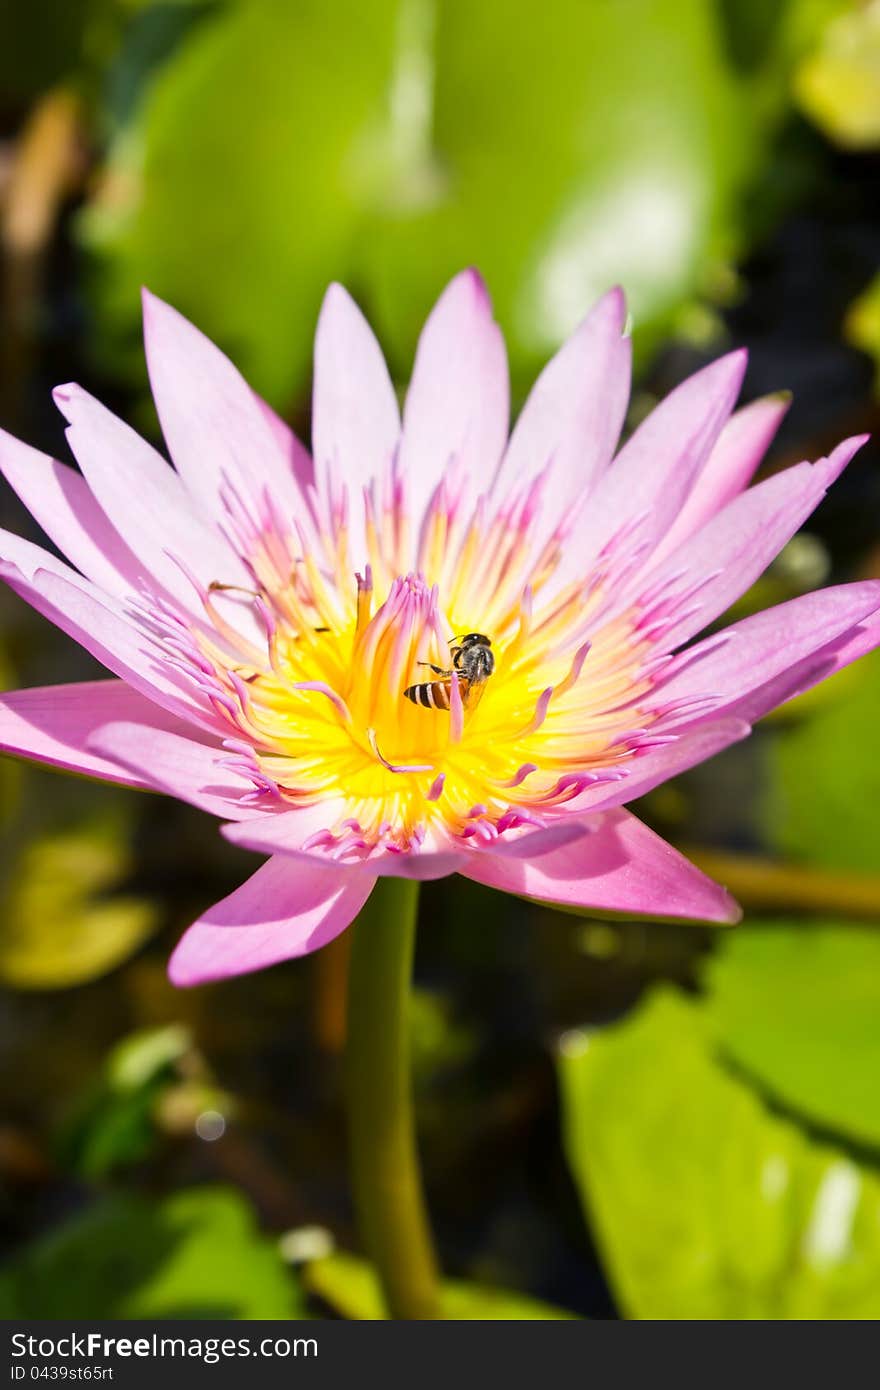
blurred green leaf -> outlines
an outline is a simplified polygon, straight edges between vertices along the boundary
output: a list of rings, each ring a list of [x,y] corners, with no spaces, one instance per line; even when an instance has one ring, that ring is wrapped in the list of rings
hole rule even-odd
[[[833,140],[844,147],[858,149],[871,148],[880,143],[880,5],[874,0],[867,3],[850,3],[845,12],[834,15],[822,31],[818,45],[802,61],[795,75],[794,92],[798,103],[809,117]]]
[[[113,1048],[107,1060],[106,1073],[110,1085],[119,1092],[137,1090],[164,1075],[185,1056],[192,1046],[192,1039],[188,1029],[178,1023],[161,1027],[144,1030],[125,1038]]]
[[[99,1202],[18,1254],[0,1275],[0,1314],[6,1318],[285,1318],[306,1316],[300,1291],[273,1244],[258,1232],[251,1207],[237,1192],[220,1188],[191,1188],[155,1204],[133,1197],[113,1197]]]
[[[807,1118],[850,1139],[880,1147],[880,935],[875,928],[834,923],[794,924],[766,922],[726,935],[722,948],[709,959],[705,975],[710,993],[706,1013],[725,1053],[787,1106],[801,1112]]]
[[[476,1039],[474,1030],[453,1017],[450,1001],[435,991],[418,988],[411,992],[409,1010],[410,1043],[412,1055],[411,1064],[416,1086],[424,1085],[441,1071],[459,1066],[476,1051]]]
[[[880,761],[870,754],[876,743],[877,713],[880,706],[880,653],[871,653],[858,664],[858,677],[841,686],[842,698],[815,706],[804,720],[776,732],[767,742],[768,773],[762,801],[761,819],[771,846],[783,854],[833,868],[873,871],[877,866],[877,847],[880,842]]]
[[[845,335],[852,344],[872,357],[876,370],[875,389],[880,393],[880,275],[877,275],[863,292],[849,308],[844,325]]]
[[[335,6],[240,0],[221,15],[201,21],[160,69],[144,103],[114,144],[105,176],[81,226],[100,268],[95,284],[110,364],[118,368],[122,349],[140,375],[138,287],[143,283],[171,300],[226,346],[257,388],[277,404],[296,398],[307,382],[311,333],[322,292],[331,278],[345,279],[362,297],[401,376],[408,375],[416,336],[427,309],[448,278],[465,264],[478,263],[488,281],[510,344],[515,378],[520,386],[608,285],[621,280],[630,293],[637,345],[648,350],[676,321],[684,307],[719,277],[740,237],[738,199],[761,153],[761,133],[752,117],[747,90],[725,57],[715,0],[599,0],[588,6],[569,0],[542,12],[525,0],[491,0],[475,8],[461,0],[346,0]]]
[[[134,126],[117,139],[102,185],[83,225],[87,241],[100,252],[99,303],[112,342],[110,355],[139,339],[139,286],[145,284],[193,317],[204,330],[226,344],[255,385],[276,402],[284,402],[307,378],[313,325],[324,287],[348,265],[389,82],[396,0],[343,0],[331,7],[314,0],[241,0],[198,24],[159,72]],[[129,360],[141,362],[139,346]]]
[[[125,1039],[111,1051],[100,1073],[77,1100],[59,1138],[57,1146],[62,1163],[88,1180],[99,1179],[124,1166],[143,1160],[153,1151],[157,1140],[156,1109],[160,1097],[178,1078],[177,1065],[192,1047],[189,1031],[178,1024],[142,1031]]]
[[[670,327],[680,309],[712,276],[737,240],[736,197],[757,153],[757,136],[744,95],[723,55],[714,0],[596,0],[590,6],[571,0],[541,10],[527,0],[494,0],[475,6],[454,0],[438,6],[412,6],[425,15],[408,60],[414,83],[421,72],[424,91],[393,107],[401,141],[410,138],[410,164],[397,167],[374,233],[360,243],[364,276],[375,289],[380,330],[400,368],[407,367],[419,320],[447,278],[464,264],[476,263],[486,276],[510,345],[515,378],[522,382],[580,319],[594,298],[617,281],[627,287],[637,347],[648,348]],[[421,143],[411,132],[419,121]]]
[[[357,1320],[383,1320],[385,1315],[378,1282],[371,1264],[347,1253],[339,1252],[309,1265],[305,1277],[309,1290],[347,1318]],[[574,1315],[516,1292],[462,1281],[445,1281],[442,1290],[442,1311],[445,1318],[462,1320],[570,1320]]]
[[[656,992],[630,1020],[601,1032],[565,1035],[559,1061],[567,1156],[602,1249],[606,1268],[622,1310],[629,1317],[653,1320],[763,1319],[782,1320],[876,1319],[880,1314],[880,1181],[875,1173],[830,1146],[814,1144],[792,1124],[773,1115],[746,1084],[729,1073],[712,1052],[710,1023],[700,1006],[666,990]]]
[[[22,990],[67,988],[101,976],[127,958],[155,929],[158,917],[154,906],[144,899],[110,891],[123,879],[130,865],[125,826],[97,821],[91,825],[42,836],[25,846],[15,861],[8,864],[0,897],[0,980]]]

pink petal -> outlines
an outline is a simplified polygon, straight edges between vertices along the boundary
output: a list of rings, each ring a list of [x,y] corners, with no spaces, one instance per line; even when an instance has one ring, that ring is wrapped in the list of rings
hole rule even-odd
[[[47,535],[75,567],[100,587],[118,596],[136,590],[144,568],[113,527],[93,497],[83,477],[67,465],[59,463],[0,430],[0,470]]]
[[[747,487],[788,410],[791,400],[789,393],[779,393],[758,399],[733,414],[724,427],[707,461],[685,500],[680,513],[652,557],[652,563],[656,563],[694,533],[724,506]]]
[[[155,784],[147,777],[141,777],[115,760],[90,751],[89,744],[96,730],[108,722],[123,721],[133,726],[138,744],[148,731],[160,729],[183,733],[188,727],[120,680],[104,680],[73,684],[26,689],[0,694],[0,750],[76,773],[143,788],[151,788]]]
[[[165,440],[180,476],[205,517],[223,524],[228,514],[224,499],[227,483],[249,504],[255,520],[264,517],[268,494],[277,513],[293,517],[303,513],[303,502],[290,457],[279,445],[278,428],[266,415],[265,407],[229,360],[215,345],[173,308],[144,291],[144,335],[150,381]]]
[[[555,581],[584,573],[598,554],[627,523],[637,522],[639,540],[648,544],[649,555],[679,514],[699,472],[706,461],[736,401],[746,364],[746,352],[740,350],[722,357],[686,380],[666,397],[634,432],[590,497],[588,506],[578,513],[568,545],[569,553]]]
[[[242,819],[233,824],[223,826],[221,834],[232,843],[262,853],[280,855],[300,863],[334,869],[343,861],[335,861],[325,853],[302,848],[315,833],[331,828],[350,813],[344,802],[328,799],[309,807]],[[423,881],[447,876],[458,868],[465,851],[458,849],[430,850],[396,854],[381,850],[361,862],[372,875],[404,877]]]
[[[474,491],[485,490],[493,477],[506,443],[509,415],[509,389],[506,352],[502,335],[492,316],[490,300],[482,280],[475,270],[466,270],[455,277],[442,294],[426,322],[419,341],[412,378],[405,404],[399,468],[405,480],[414,535],[435,489],[452,462]]]
[[[112,596],[104,594],[48,552],[8,532],[0,532],[0,577],[22,598],[70,636],[113,673],[171,713],[207,729],[216,728],[218,721],[194,695],[184,677],[163,661],[154,646]]]
[[[382,352],[360,309],[340,285],[333,284],[324,299],[316,332],[312,436],[319,490],[326,506],[344,484],[348,491],[350,521],[354,532],[351,538],[353,560],[358,566],[365,562],[362,491],[373,480],[387,480],[400,436],[400,417],[396,397]]]
[[[347,813],[344,804],[320,803],[313,807],[240,820],[221,829],[230,842],[262,853],[283,855],[334,866],[325,854],[315,854],[301,848],[315,832],[330,827]],[[461,870],[462,863],[483,852],[482,847],[474,843],[464,847],[448,838],[435,835],[418,851],[397,854],[379,849],[362,863],[373,875],[403,877],[421,881],[435,880]],[[587,833],[589,828],[572,817],[541,829],[527,832],[515,838],[502,837],[492,849],[499,858],[540,856]]]
[[[527,831],[514,838],[504,835],[487,850],[496,858],[536,859],[574,842],[593,831],[594,827],[591,822],[580,821],[572,817],[564,817],[553,824],[539,829]],[[483,853],[482,848],[475,847],[475,853]]]
[[[146,574],[154,576],[188,611],[201,613],[201,603],[192,583],[174,559],[177,555],[206,587],[213,581],[246,586],[252,584],[250,574],[221,534],[202,519],[177,475],[151,446],[79,386],[72,384],[57,388],[53,396],[69,424],[66,437],[99,504],[141,563]],[[236,605],[235,621],[252,635],[259,634],[253,615],[247,605]]]
[[[656,694],[661,707],[704,693],[717,694],[717,703],[705,718],[715,719],[719,714],[733,714],[752,722],[783,701],[802,691],[880,643],[880,581],[867,581],[822,589],[752,615],[682,652]]]
[[[305,497],[308,490],[315,484],[313,461],[309,453],[286,422],[261,398],[254,393],[261,412],[273,436],[278,451],[282,457],[286,459],[296,481],[300,493]]]
[[[548,534],[573,504],[590,492],[613,456],[626,413],[630,390],[631,339],[622,336],[626,318],[625,300],[621,289],[612,289],[595,306],[539,376],[521,412],[493,487],[493,496],[499,499],[537,476],[549,463],[553,466],[547,488],[549,511],[541,520]]]
[[[592,834],[536,860],[502,859],[488,851],[474,857],[461,872],[467,877],[491,887],[541,901],[595,911],[596,915],[616,914],[727,923],[739,920],[741,913],[731,897],[637,819],[621,809],[603,815],[599,828]]]
[[[126,722],[116,722],[99,727],[88,742],[89,750],[139,775],[150,787],[190,803],[211,814],[230,819],[254,815],[252,803],[242,804],[242,798],[253,791],[253,785],[247,778],[225,765],[231,754],[215,745],[197,742],[190,737],[156,728],[148,729]]]
[[[751,726],[741,719],[728,718],[712,721],[682,734],[672,743],[652,747],[621,766],[627,775],[618,782],[597,784],[566,804],[568,813],[594,812],[622,805],[643,796],[664,782],[707,760],[751,733]]]
[[[185,932],[169,962],[169,977],[176,986],[188,986],[242,974],[315,951],[340,934],[360,911],[375,882],[368,874],[341,870],[332,875],[321,869],[310,870],[279,858],[268,861],[235,892],[211,908]]]
[[[827,459],[800,464],[775,475],[740,494],[645,578],[653,587],[662,583],[665,576],[685,571],[685,582],[707,575],[707,582],[699,589],[698,604],[691,607],[663,633],[663,646],[670,651],[707,626],[756,581],[821,500],[827,489],[868,436],[844,440]]]

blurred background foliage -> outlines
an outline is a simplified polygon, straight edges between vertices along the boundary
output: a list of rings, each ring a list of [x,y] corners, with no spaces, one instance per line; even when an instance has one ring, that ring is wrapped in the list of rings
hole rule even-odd
[[[222,344],[274,405],[307,433],[312,325],[327,281],[342,279],[365,306],[403,386],[420,322],[445,281],[465,263],[483,269],[509,344],[515,398],[596,295],[617,280],[628,289],[638,359],[632,421],[687,372],[734,343],[752,349],[745,397],[792,386],[796,399],[765,470],[822,453],[842,435],[876,427],[880,362],[880,3],[848,0],[548,0],[297,0],[0,0],[1,409],[4,426],[64,456],[62,426],[47,402],[54,383],[77,377],[140,427],[155,434],[140,342],[139,285],[166,296]],[[880,1315],[880,774],[880,665],[876,656],[779,712],[752,740],[650,797],[642,813],[740,895],[748,921],[734,932],[579,920],[451,880],[425,889],[413,1014],[420,1129],[451,1317],[876,1318]],[[10,1251],[0,1281],[5,1316],[380,1316],[372,1275],[355,1256],[340,1105],[345,945],[244,980],[179,994],[166,983],[163,963],[179,929],[253,867],[188,807],[4,762],[0,766],[1,1216]],[[741,613],[832,581],[880,574],[880,471],[876,447],[864,451],[809,525],[740,605]],[[0,677],[5,687],[90,677],[91,661],[4,592],[0,597]],[[33,524],[4,492],[3,523],[34,536]]]

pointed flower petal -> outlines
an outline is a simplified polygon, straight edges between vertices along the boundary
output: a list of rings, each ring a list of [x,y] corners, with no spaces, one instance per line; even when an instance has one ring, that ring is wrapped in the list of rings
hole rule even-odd
[[[192,730],[120,680],[102,680],[76,684],[24,689],[0,694],[0,750],[65,770],[141,788],[152,788],[155,784],[114,759],[95,754],[89,746],[96,730],[106,723],[123,721],[131,728],[133,741],[139,745],[147,732],[159,729],[171,732],[192,734]]]
[[[595,910],[598,916],[607,914],[726,923],[739,921],[740,910],[724,889],[716,885],[662,839],[627,812],[618,810],[607,813],[594,833],[537,860],[502,859],[488,852],[475,857],[462,872],[474,881],[509,892],[558,905]]]
[[[202,519],[176,474],[158,453],[131,429],[75,383],[56,388],[55,401],[69,423],[67,439],[95,498],[122,538],[140,560],[145,573],[152,576],[187,609],[198,613],[201,607],[191,580],[176,561],[175,555],[185,559],[188,572],[195,574],[206,586],[215,581],[243,585],[251,582],[247,569],[221,534]]]
[[[204,727],[215,728],[215,722],[174,668],[162,663],[132,618],[109,595],[105,595],[45,550],[6,532],[0,532],[0,577],[28,603],[74,639],[109,670],[169,712]]]
[[[319,317],[315,346],[312,440],[320,492],[328,504],[333,490],[333,479],[343,479],[348,492],[350,521],[362,514],[362,495],[373,479],[383,480],[389,477],[400,435],[400,417],[396,397],[380,347],[359,308],[340,285],[333,284],[327,292]],[[358,565],[366,559],[354,545],[353,556]]]
[[[470,481],[475,491],[489,487],[506,442],[509,412],[509,389],[506,350],[499,328],[493,319],[489,297],[481,277],[473,270],[465,270],[448,285],[429,316],[419,341],[412,379],[406,399],[400,461],[414,524],[418,524],[442,476],[453,462],[462,477]]]
[[[755,582],[821,500],[830,485],[866,439],[866,435],[844,441],[826,460],[796,465],[743,492],[649,574],[652,585],[661,583],[665,575],[710,576],[700,589],[698,602],[664,630],[663,643],[670,650],[705,628]]]
[[[615,534],[629,520],[640,521],[640,534],[650,553],[658,538],[663,536],[679,513],[699,471],[705,463],[737,399],[746,365],[746,353],[738,350],[701,369],[669,394],[634,431],[595,491],[572,536],[572,549],[583,570]]]
[[[295,478],[296,464],[279,444],[279,432],[261,402],[226,356],[181,314],[155,296],[144,291],[144,333],[149,373],[163,434],[175,466],[202,512],[222,525],[227,516],[226,491],[231,487],[250,507],[256,518],[264,516],[268,492],[277,511],[293,516],[304,504]]]
[[[748,486],[789,407],[791,398],[789,392],[780,392],[754,401],[734,413],[726,423],[709,457],[686,498],[679,514],[653,554],[653,563],[657,563],[690,536]]]
[[[44,531],[75,568],[101,588],[117,596],[136,591],[144,568],[109,521],[93,496],[84,478],[70,467],[42,454],[0,430],[0,470]]]
[[[229,766],[230,759],[217,746],[198,742],[188,735],[157,728],[146,728],[125,721],[106,724],[98,728],[88,741],[89,750],[135,773],[152,789],[165,792],[220,817],[228,818],[253,814],[253,805],[244,799],[254,792],[254,786],[243,773]]]
[[[535,478],[549,465],[547,530],[551,530],[566,514],[571,506],[589,494],[610,463],[626,415],[630,386],[631,340],[623,335],[627,309],[622,291],[615,288],[602,298],[541,373],[520,414],[493,488],[493,494],[501,499],[511,489]]]
[[[369,896],[374,880],[364,873],[329,875],[320,868],[309,870],[279,858],[269,860],[242,886],[208,911],[186,931],[170,959],[169,976],[174,985],[190,986],[245,973],[313,952],[341,933],[355,917]]]
[[[880,622],[875,620],[867,629],[861,626],[867,619],[880,617],[880,581],[868,581],[832,587],[802,596],[751,616],[683,652],[656,692],[659,703],[670,706],[709,691],[716,693],[711,714],[701,717],[714,719],[728,713],[754,722],[783,700],[798,693],[880,641]]]

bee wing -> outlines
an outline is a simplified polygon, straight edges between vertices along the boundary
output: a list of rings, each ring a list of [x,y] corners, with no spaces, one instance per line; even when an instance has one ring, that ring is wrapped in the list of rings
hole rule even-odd
[[[463,707],[474,710],[480,702],[486,683],[485,679],[477,680],[459,675],[459,686]]]

